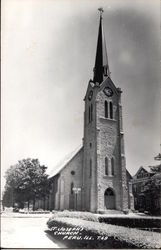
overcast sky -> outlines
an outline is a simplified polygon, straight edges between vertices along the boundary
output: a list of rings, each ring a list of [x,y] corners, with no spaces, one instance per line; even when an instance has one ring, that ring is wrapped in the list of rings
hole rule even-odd
[[[103,18],[111,77],[116,86],[122,88],[123,120],[125,139],[125,147],[128,171],[133,175],[141,165],[157,164],[153,157],[159,153],[160,147],[160,27],[159,21],[160,9],[159,0],[132,1],[128,0],[11,0],[2,0],[2,7],[2,129],[2,177],[9,166],[26,157],[37,158],[48,167],[48,173],[66,155],[82,144],[83,128],[84,97],[89,79],[93,77],[93,70],[95,59],[99,20],[98,9],[101,5],[104,9]]]

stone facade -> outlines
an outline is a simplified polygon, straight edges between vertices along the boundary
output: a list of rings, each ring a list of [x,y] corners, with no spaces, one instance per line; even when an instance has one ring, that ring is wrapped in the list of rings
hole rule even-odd
[[[107,77],[102,84],[94,87],[89,83],[87,93],[85,99],[84,143],[83,178],[83,185],[86,192],[84,192],[85,206],[85,210],[89,210],[94,212],[109,209],[110,205],[106,207],[105,202],[105,190],[110,189],[113,191],[115,202],[112,209],[123,210],[127,210],[129,207],[128,188],[126,176],[126,171],[124,149],[124,141],[122,123],[121,90],[117,89],[109,77]],[[110,88],[114,94],[110,97],[105,94],[105,89]],[[93,116],[91,121],[89,121],[89,111],[92,104],[93,110]],[[108,175],[105,171],[105,158],[108,162]],[[108,112],[107,117],[105,117],[105,101],[108,106]],[[112,106],[112,117],[110,117],[109,102]],[[88,95],[93,91],[93,95],[91,100],[88,99]],[[92,174],[90,177],[90,160],[92,163]],[[114,169],[114,173],[111,172],[112,168],[111,164],[113,164]]]
[[[126,162],[124,150],[124,138],[122,120],[121,91],[120,89],[116,88],[111,79],[108,76],[104,81],[101,86],[94,86],[93,88],[90,82],[89,84],[85,98],[84,127],[83,147],[73,156],[68,161],[55,176],[51,177],[52,183],[52,189],[49,198],[49,209],[64,210],[64,209],[73,210],[81,210],[95,212],[105,212],[110,209],[125,211],[129,209],[133,209],[133,198],[131,184],[131,177],[126,168]],[[112,105],[112,117],[105,117],[105,100],[109,104],[111,101]],[[104,90],[108,88],[112,89],[113,95],[108,97]],[[89,100],[88,96],[92,89],[93,93],[92,98]],[[76,193],[72,188],[78,188],[80,192]],[[107,159],[108,163],[106,172],[106,166],[105,159]],[[109,109],[107,114],[110,116]]]

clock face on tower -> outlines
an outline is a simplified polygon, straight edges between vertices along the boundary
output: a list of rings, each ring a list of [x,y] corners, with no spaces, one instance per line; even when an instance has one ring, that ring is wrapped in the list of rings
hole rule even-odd
[[[91,90],[88,95],[88,100],[91,100],[93,95],[93,91]]]
[[[104,93],[109,97],[111,97],[113,94],[113,90],[109,87],[105,87],[104,89]]]

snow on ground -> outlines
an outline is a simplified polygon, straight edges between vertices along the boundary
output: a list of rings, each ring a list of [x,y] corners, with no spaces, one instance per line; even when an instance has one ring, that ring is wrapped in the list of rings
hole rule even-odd
[[[31,214],[9,213],[2,213],[1,218],[1,231],[2,229],[1,237],[1,246],[5,248],[62,248],[66,248],[62,244],[55,242],[53,238],[48,234],[44,231],[48,229],[46,223],[49,218],[55,214],[51,214],[53,213],[47,214]],[[121,214],[89,214],[97,218],[97,216],[110,217],[148,217],[152,216],[146,216],[142,214],[136,214],[132,213],[127,215]],[[154,241],[154,238],[157,242],[159,234],[141,231],[138,231],[134,234],[137,235],[139,232],[143,236],[144,234],[149,235],[149,240]],[[133,237],[132,232],[136,231],[135,229],[124,228],[124,229],[121,233],[121,236],[125,229],[125,231],[124,238],[126,233],[130,234],[130,237]],[[97,223],[89,221],[82,221],[83,225],[89,224],[88,226],[92,224],[95,228]],[[110,226],[111,230],[118,231],[119,226],[112,225],[108,225],[108,230]],[[73,223],[77,223],[74,219],[70,218],[63,218],[63,220],[67,220],[71,222],[74,221]],[[97,225],[102,229],[103,223]],[[62,220],[59,217],[58,220]],[[107,225],[103,226],[107,228]],[[152,234],[154,237],[152,240]],[[120,232],[117,233],[120,235]],[[77,212],[78,214],[81,212]],[[62,213],[63,215],[63,212],[59,212]]]
[[[36,217],[32,218],[19,218],[2,216],[1,219],[1,247],[6,248],[60,248],[60,247],[57,243],[53,242],[50,238],[44,231],[48,229],[47,228],[46,224],[47,218],[40,218]]]

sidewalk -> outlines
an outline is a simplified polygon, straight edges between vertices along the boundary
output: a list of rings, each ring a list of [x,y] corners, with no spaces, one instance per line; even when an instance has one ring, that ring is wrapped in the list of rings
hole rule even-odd
[[[1,247],[6,248],[60,248],[60,247],[57,243],[52,241],[49,236],[44,232],[47,228],[46,224],[47,218],[15,218],[9,217],[7,218],[6,216],[1,218]]]
[[[34,214],[27,213],[11,212],[2,212],[1,217],[1,218],[5,217],[10,218],[50,218],[52,215],[52,213],[44,214],[46,213]]]

